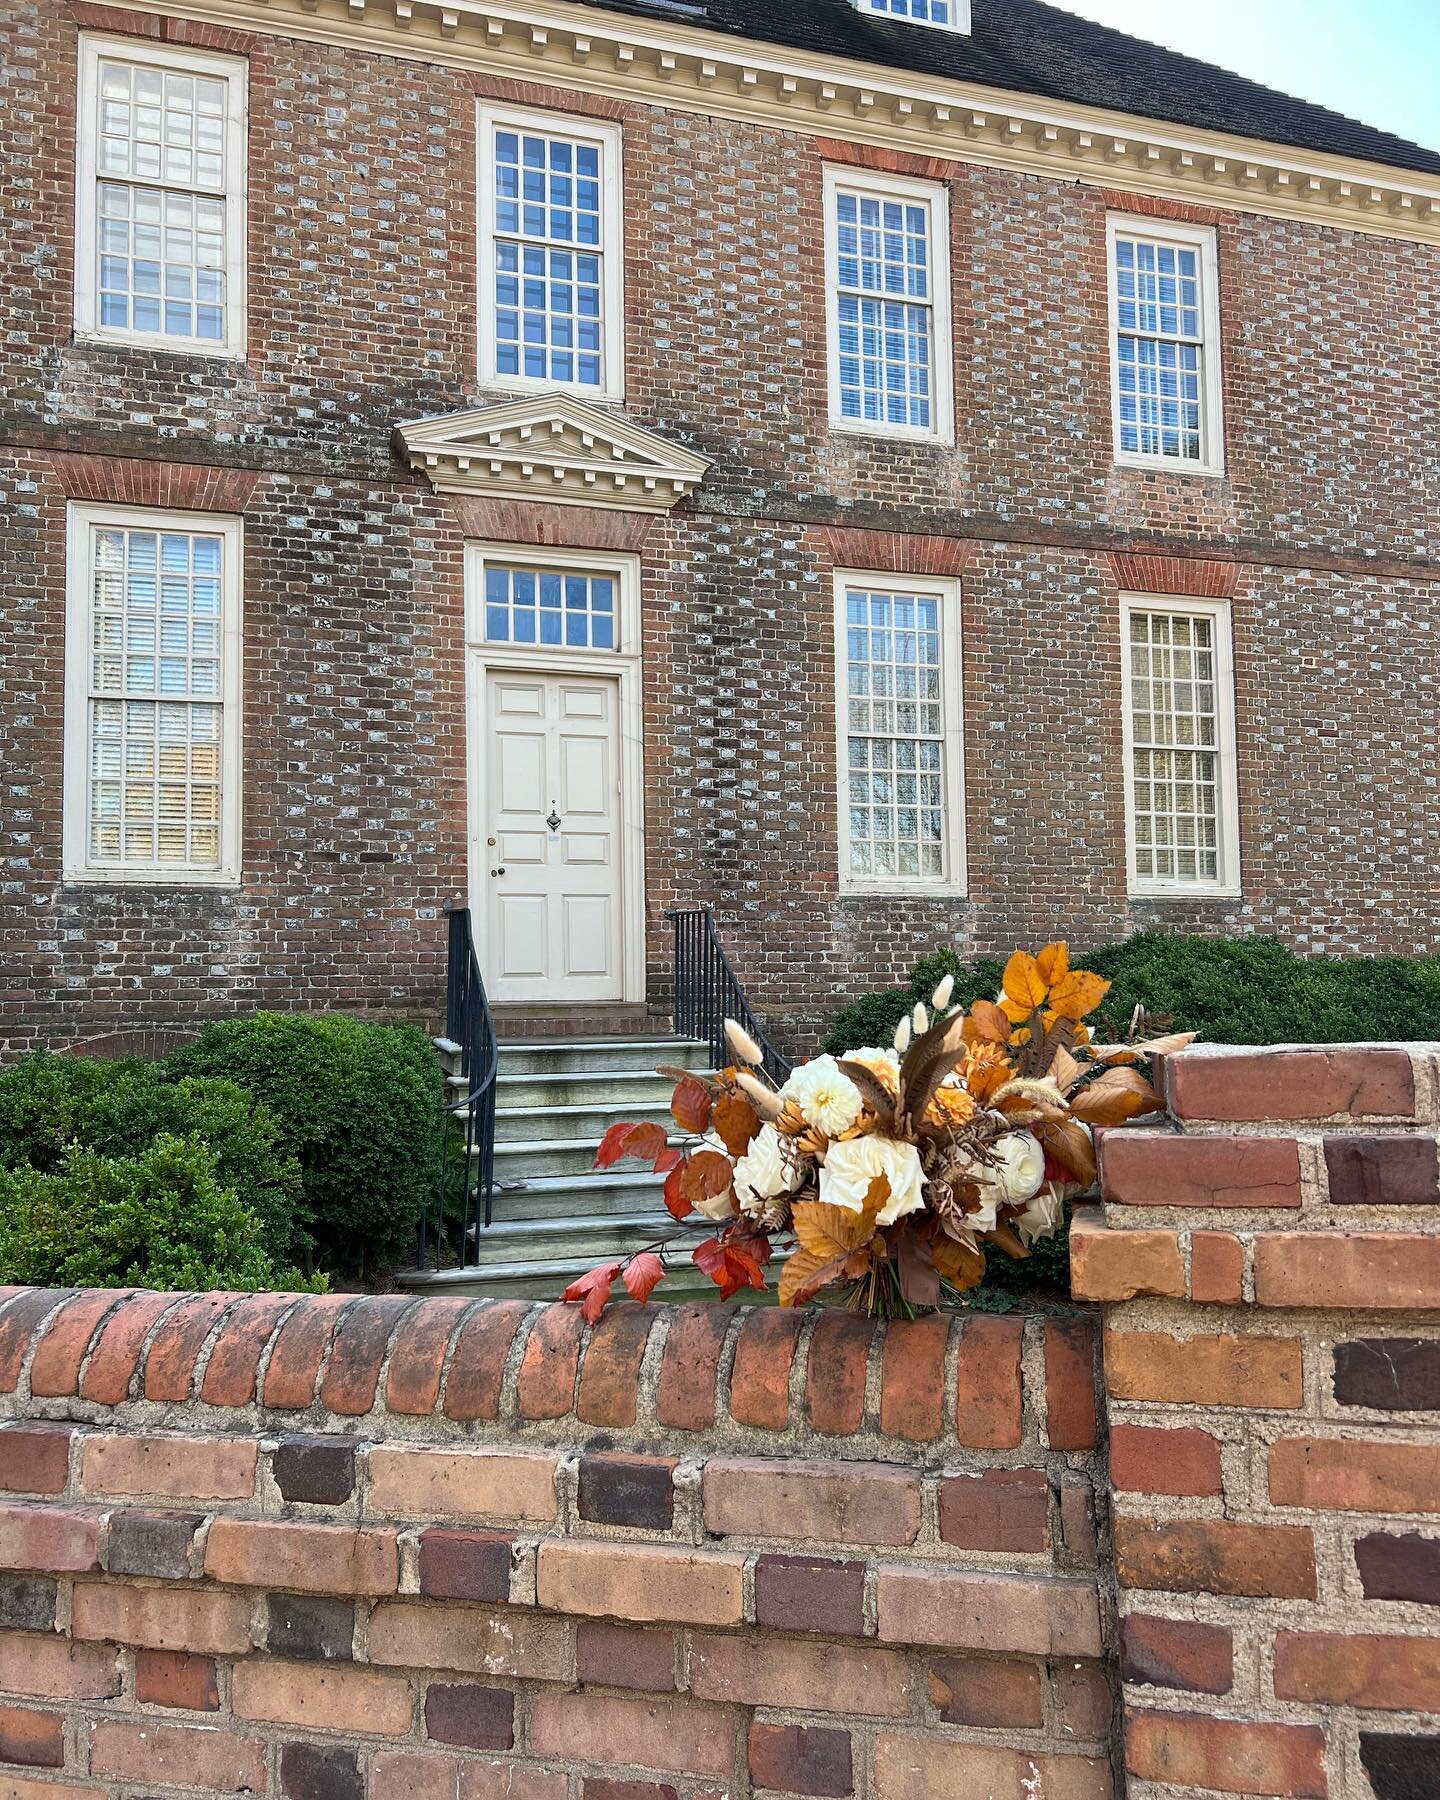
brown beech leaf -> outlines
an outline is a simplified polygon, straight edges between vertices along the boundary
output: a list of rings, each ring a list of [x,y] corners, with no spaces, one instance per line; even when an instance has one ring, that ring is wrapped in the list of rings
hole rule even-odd
[[[686,1073],[677,1083],[672,1096],[671,1107],[673,1115],[683,1130],[697,1135],[702,1134],[708,1129],[711,1120],[712,1106],[710,1096],[704,1085],[694,1075]]]
[[[1082,1086],[1070,1096],[1070,1109],[1075,1117],[1091,1125],[1118,1125],[1129,1119],[1164,1110],[1164,1101],[1147,1079],[1132,1067],[1112,1067],[1093,1081]]]
[[[941,1296],[940,1274],[932,1253],[932,1245],[913,1229],[903,1228],[892,1234],[889,1241],[894,1252],[902,1297],[912,1306],[935,1307],[939,1305]]]
[[[979,1041],[1003,1045],[1009,1041],[1011,1033],[1011,1022],[1001,1007],[992,1001],[981,999],[972,1004],[970,1016],[975,1025]]]
[[[668,1148],[668,1135],[664,1126],[654,1121],[645,1121],[633,1125],[625,1142],[624,1155],[655,1164],[664,1156]]]
[[[936,1238],[932,1246],[933,1261],[940,1275],[958,1291],[964,1292],[978,1285],[983,1277],[986,1265],[983,1253],[973,1245],[942,1234]]]
[[[1091,1052],[1095,1061],[1107,1063],[1124,1063],[1147,1057],[1173,1054],[1187,1047],[1196,1040],[1198,1033],[1187,1032],[1171,1034],[1138,1042],[1098,1046]]]
[[[764,1269],[745,1244],[724,1241],[717,1236],[703,1241],[692,1253],[692,1261],[719,1286],[721,1300],[728,1300],[743,1287],[747,1286],[763,1292],[765,1287]]]
[[[1083,1066],[1064,1045],[1057,1047],[1053,1060],[1047,1073],[1049,1078],[1062,1093],[1068,1093],[1084,1072]]]
[[[565,1303],[580,1304],[585,1320],[593,1325],[597,1323],[609,1298],[613,1283],[621,1268],[619,1261],[595,1266],[567,1287],[562,1296]]]
[[[1004,995],[1023,1010],[1022,1016],[1041,1006],[1046,998],[1047,984],[1041,975],[1037,959],[1026,951],[1016,950],[1006,964],[1003,980]]]
[[[1031,1253],[1019,1236],[1006,1224],[1001,1223],[993,1230],[984,1234],[985,1241],[993,1243],[1014,1260],[1027,1260]]]
[[[746,1153],[760,1129],[760,1120],[753,1106],[738,1094],[725,1094],[716,1103],[713,1114],[713,1128],[733,1158],[738,1159]]]
[[[1078,1022],[1095,1009],[1109,991],[1111,984],[1108,980],[1084,970],[1072,970],[1058,983],[1050,994],[1049,1007],[1059,1017]]]
[[[641,1304],[646,1304],[655,1286],[664,1278],[666,1271],[661,1257],[652,1251],[642,1251],[628,1260],[623,1269],[623,1282],[632,1299]]]
[[[686,1165],[683,1160],[668,1173],[663,1190],[663,1198],[667,1209],[677,1221],[682,1221],[695,1211],[694,1202],[685,1195],[684,1186]]]
[[[680,1191],[692,1209],[701,1203],[718,1197],[731,1187],[733,1179],[733,1167],[727,1157],[713,1150],[700,1150],[689,1160],[681,1177]]]
[[[1052,987],[1069,972],[1068,942],[1062,940],[1048,945],[1036,955],[1037,972],[1047,988]]]
[[[842,1275],[849,1258],[842,1257],[828,1259],[801,1248],[792,1253],[781,1273],[779,1293],[780,1306],[789,1308],[805,1304]]]
[[[1062,1166],[1070,1177],[1088,1189],[1096,1179],[1096,1160],[1092,1140],[1081,1124],[1073,1119],[1044,1119],[1031,1128],[1049,1157]]]

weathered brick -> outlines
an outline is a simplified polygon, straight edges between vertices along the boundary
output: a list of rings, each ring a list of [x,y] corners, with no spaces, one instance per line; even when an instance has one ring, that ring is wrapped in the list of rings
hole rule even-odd
[[[699,1777],[729,1778],[735,1771],[735,1733],[730,1712],[690,1700],[657,1698],[633,1699],[583,1694],[539,1693],[531,1701],[531,1749],[538,1758],[575,1758],[594,1763],[617,1763]]]
[[[355,1612],[354,1603],[328,1597],[291,1594],[271,1594],[266,1601],[266,1648],[275,1655],[326,1661],[348,1661],[352,1659]]]
[[[751,1722],[747,1739],[748,1762],[752,1782],[756,1787],[809,1796],[844,1796],[850,1794],[854,1785],[850,1733],[830,1728]]]
[[[413,1301],[406,1296],[363,1296],[344,1312],[335,1331],[332,1350],[320,1383],[320,1401],[327,1411],[342,1416],[356,1417],[369,1413],[375,1404],[381,1368],[392,1332]]]
[[[219,1710],[220,1704],[216,1665],[212,1658],[187,1653],[156,1650],[138,1650],[135,1657],[136,1697],[140,1703],[179,1709],[214,1712]]]
[[[340,1318],[346,1307],[356,1303],[353,1295],[337,1294],[302,1296],[289,1311],[276,1336],[265,1373],[262,1400],[266,1408],[280,1410],[303,1410],[314,1404],[316,1382]]]
[[[107,1316],[80,1374],[80,1398],[102,1405],[119,1405],[127,1398],[137,1381],[138,1363],[150,1330],[176,1305],[173,1294],[139,1294]]]
[[[426,1298],[401,1320],[394,1335],[386,1377],[385,1406],[390,1412],[421,1417],[433,1414],[438,1403],[447,1350],[458,1325],[474,1302],[463,1298]]]
[[[1218,1496],[1222,1490],[1220,1444],[1208,1432],[1195,1428],[1168,1429],[1114,1423],[1111,1428],[1111,1481],[1116,1490],[1182,1496]]]
[[[145,1356],[144,1396],[147,1400],[175,1403],[191,1399],[197,1363],[204,1346],[219,1323],[241,1297],[235,1293],[223,1291],[190,1296],[165,1317],[151,1339]]]
[[[369,1661],[376,1664],[429,1671],[439,1670],[549,1681],[567,1680],[570,1667],[570,1631],[566,1622],[523,1613],[491,1612],[464,1606],[448,1607],[394,1600],[377,1605],[370,1617],[367,1636]]]
[[[929,1700],[946,1723],[993,1729],[1011,1727],[1038,1728],[1043,1722],[1043,1692],[1039,1663],[1001,1659],[940,1657],[929,1663]]]
[[[10,1423],[0,1430],[0,1491],[54,1496],[64,1492],[69,1480],[70,1445],[74,1434],[69,1427],[40,1423]]]
[[[0,1691],[44,1698],[69,1699],[105,1699],[120,1693],[121,1682],[116,1651],[112,1647],[74,1643],[64,1638],[8,1631],[0,1633]]]
[[[419,1582],[422,1595],[504,1604],[509,1595],[513,1540],[505,1534],[446,1530],[435,1527],[422,1533],[419,1542]]]
[[[558,1510],[554,1483],[558,1459],[552,1454],[525,1451],[457,1450],[376,1446],[367,1455],[368,1503],[371,1511],[384,1517],[415,1518],[481,1518],[498,1522],[522,1521],[549,1522]]]
[[[1048,1318],[1044,1326],[1044,1362],[1046,1389],[1046,1434],[1051,1450],[1092,1450],[1098,1441],[1096,1370],[1097,1329],[1094,1321],[1087,1318]]]
[[[554,1611],[581,1616],[609,1617],[642,1622],[657,1621],[716,1625],[738,1623],[742,1616],[744,1553],[692,1549],[679,1546],[647,1546],[546,1540],[539,1547],[537,1583],[539,1604]]]
[[[457,1786],[460,1775],[460,1765],[454,1757],[436,1753],[418,1753],[384,1750],[375,1756],[372,1768],[371,1800],[457,1800]],[[560,1791],[555,1800],[564,1800],[565,1779],[562,1775]],[[521,1766],[514,1766],[517,1776],[526,1773]]]
[[[511,1762],[467,1758],[459,1764],[459,1800],[566,1800],[567,1782],[564,1773]],[[416,1800],[415,1796],[406,1796],[406,1800]]]
[[[827,1558],[769,1554],[757,1557],[753,1573],[755,1621],[758,1626],[791,1631],[813,1631],[842,1636],[861,1636],[864,1629],[864,1596],[866,1564],[856,1561],[839,1561]]]
[[[178,1513],[156,1514],[119,1512],[111,1514],[106,1552],[106,1569],[112,1574],[125,1574],[172,1580],[187,1579],[192,1575],[191,1559],[196,1535],[204,1520],[204,1515]]]
[[[38,1577],[7,1577],[0,1577],[0,1627],[44,1631],[52,1629],[55,1622],[57,1587],[55,1580]]]
[[[101,1433],[88,1436],[81,1445],[81,1484],[91,1494],[216,1500],[249,1498],[254,1494],[258,1444],[248,1439]]]
[[[1376,1800],[1426,1800],[1440,1791],[1440,1736],[1419,1736],[1362,1731],[1359,1739],[1361,1764],[1370,1782]]]
[[[875,1322],[838,1309],[821,1310],[811,1336],[807,1358],[804,1411],[811,1428],[824,1434],[850,1436],[861,1430],[864,1418],[869,1358],[877,1330]]]
[[[1023,1426],[1022,1357],[1024,1326],[1021,1320],[978,1316],[967,1317],[961,1330],[957,1375],[957,1436],[961,1444],[972,1448],[1013,1449],[1021,1444]]]
[[[30,1381],[32,1394],[41,1397],[71,1396],[77,1393],[81,1365],[99,1325],[113,1307],[133,1290],[100,1290],[78,1294],[69,1299],[49,1321],[40,1335],[32,1355]]]
[[[616,1307],[609,1309],[596,1325],[583,1355],[576,1405],[577,1416],[588,1423],[613,1427],[633,1426],[637,1411],[640,1368],[657,1314],[648,1307]]]
[[[63,1715],[29,1708],[0,1705],[0,1762],[31,1767],[62,1768],[65,1760]]]
[[[951,1323],[947,1314],[909,1320],[890,1321],[882,1348],[880,1424],[883,1433],[917,1442],[932,1441],[944,1431],[944,1365]]]
[[[1098,1552],[1098,1533],[1095,1489],[1089,1476],[1080,1471],[1068,1471],[1062,1475],[1059,1495],[1061,1536],[1064,1551],[1070,1560],[1094,1565]]]
[[[457,1337],[445,1384],[444,1410],[447,1417],[460,1421],[498,1418],[506,1363],[514,1340],[530,1309],[529,1302],[517,1300],[486,1303],[475,1307],[466,1319]]]
[[[1440,1307],[1440,1237],[1407,1232],[1313,1232],[1309,1233],[1270,1233],[1256,1236],[1254,1254],[1256,1304],[1263,1306],[1345,1309],[1413,1310]]]
[[[1113,1205],[1255,1209],[1298,1208],[1301,1202],[1299,1151],[1295,1139],[1277,1138],[1168,1135],[1154,1130],[1106,1132],[1099,1152],[1104,1199]]]
[[[597,1621],[581,1620],[576,1632],[576,1674],[580,1683],[664,1692],[673,1691],[676,1685],[676,1638],[670,1631],[614,1625]]]
[[[909,1471],[881,1464],[713,1458],[705,1466],[703,1477],[704,1520],[710,1532],[767,1538],[810,1539],[830,1544],[904,1545],[914,1542],[921,1524],[920,1478]]]
[[[1223,1594],[1240,1596],[1315,1599],[1317,1578],[1312,1533],[1308,1527],[1248,1524],[1214,1519],[1162,1521],[1118,1516],[1114,1522],[1114,1541],[1117,1572],[1122,1586],[1150,1590]]]
[[[245,1297],[228,1313],[212,1347],[201,1383],[201,1398],[212,1406],[244,1407],[256,1399],[259,1365],[277,1326],[300,1304],[293,1295],[258,1294]]]
[[[1121,1621],[1121,1674],[1125,1680],[1152,1686],[1217,1695],[1229,1693],[1234,1681],[1232,1630],[1225,1627],[1132,1612]]]
[[[728,1703],[902,1718],[909,1710],[911,1671],[899,1653],[870,1646],[842,1646],[757,1634],[745,1636],[698,1635],[691,1641],[690,1690],[701,1699]]]
[[[289,1744],[282,1748],[279,1759],[280,1787],[285,1800],[364,1800],[365,1784],[355,1751],[338,1747],[323,1747],[307,1744]]]
[[[288,1502],[340,1506],[353,1496],[356,1476],[355,1446],[350,1443],[321,1439],[292,1438],[284,1440],[277,1446],[272,1459],[272,1474],[283,1499]]]
[[[1440,1410],[1440,1339],[1392,1338],[1366,1338],[1335,1345],[1333,1390],[1340,1405],[1392,1411]]]
[[[1333,1204],[1381,1206],[1435,1205],[1440,1202],[1440,1160],[1435,1137],[1348,1136],[1325,1138],[1324,1149],[1330,1199]]]
[[[1179,1339],[1162,1332],[1106,1331],[1104,1357],[1108,1393],[1119,1399],[1213,1406],[1286,1409],[1299,1407],[1303,1400],[1302,1346],[1297,1338],[1198,1334]]]
[[[1002,1654],[1096,1656],[1100,1654],[1099,1604],[1093,1583],[1075,1579],[1023,1577],[973,1572],[944,1572],[895,1566],[880,1569],[877,1586],[879,1636],[884,1642],[927,1645]]]
[[[673,1476],[677,1460],[618,1454],[592,1453],[580,1457],[578,1496],[580,1517],[587,1522],[638,1527],[667,1532],[672,1528],[674,1509]]]
[[[424,1707],[425,1730],[429,1738],[449,1745],[480,1749],[509,1750],[515,1742],[514,1719],[515,1695],[507,1690],[470,1684],[451,1684],[432,1682],[427,1689]]]
[[[1050,1686],[1058,1711],[1061,1731],[1069,1741],[1108,1740],[1114,1723],[1115,1701],[1106,1667],[1100,1662],[1067,1660],[1050,1665]]]
[[[1245,1253],[1243,1241],[1232,1233],[1209,1231],[1194,1231],[1191,1235],[1190,1298],[1199,1303],[1238,1304],[1243,1300]]]
[[[14,1392],[18,1385],[22,1369],[38,1328],[46,1318],[71,1296],[72,1290],[24,1289],[19,1291],[12,1290],[0,1311],[0,1392]]]
[[[752,1309],[744,1315],[735,1347],[730,1382],[730,1409],[732,1418],[740,1424],[773,1431],[783,1431],[789,1420],[791,1371],[804,1319],[803,1313],[794,1310]]]
[[[232,1675],[232,1707],[237,1718],[360,1735],[400,1736],[411,1729],[414,1697],[410,1682],[402,1677],[341,1665],[250,1659],[237,1664]]]
[[[1269,1457],[1269,1494],[1273,1505],[1389,1513],[1440,1513],[1440,1444],[1402,1443],[1296,1437],[1281,1439],[1271,1446]]]
[[[732,1320],[731,1310],[708,1304],[694,1304],[678,1308],[670,1320],[656,1393],[656,1415],[662,1425],[692,1432],[707,1429],[715,1423],[717,1370]]]
[[[99,1514],[74,1509],[0,1505],[0,1568],[60,1573],[80,1573],[99,1569]]]
[[[1208,1718],[1202,1715],[1130,1712],[1125,1723],[1126,1768],[1137,1777],[1182,1787],[1191,1786],[1237,1794],[1263,1794],[1290,1800],[1326,1800],[1329,1791],[1325,1771],[1325,1733],[1317,1727]]]
[[[1396,1635],[1349,1635],[1341,1632],[1280,1630],[1276,1635],[1274,1651],[1274,1681],[1277,1698],[1309,1703],[1395,1711],[1440,1712],[1440,1638]]]
[[[138,1781],[231,1793],[263,1791],[266,1785],[264,1742],[213,1726],[187,1727],[150,1719],[138,1724],[106,1720],[93,1725],[90,1735],[90,1772],[120,1781]]]
[[[537,1315],[527,1340],[517,1376],[516,1393],[521,1418],[529,1419],[565,1417],[573,1411],[580,1354],[585,1325],[578,1308],[552,1304]]]
[[[1021,1469],[990,1469],[975,1475],[948,1476],[939,1483],[939,1528],[943,1540],[965,1549],[998,1552],[1037,1553],[1046,1549],[1049,1538],[1049,1482],[1043,1470]]]
[[[398,1539],[394,1530],[217,1518],[211,1526],[205,1550],[205,1573],[215,1580],[238,1586],[289,1588],[305,1592],[380,1595],[395,1592],[398,1585]]]
[[[1358,1539],[1353,1547],[1364,1596],[1373,1599],[1409,1601],[1440,1606],[1440,1539],[1423,1537],[1415,1533],[1400,1535],[1373,1533]]]
[[[1185,1293],[1185,1269],[1177,1231],[1169,1230],[1126,1230],[1106,1227],[1100,1207],[1076,1207],[1070,1236],[1071,1290],[1075,1298],[1100,1302],[1118,1302],[1144,1296],[1182,1297]]]
[[[987,1800],[1031,1800],[1041,1795],[1050,1800],[1111,1800],[1110,1768],[1104,1759],[1073,1754],[1054,1754],[951,1741],[933,1737],[881,1735],[875,1745],[875,1800],[955,1800],[955,1795],[985,1795]]]
[[[1332,1118],[1413,1117],[1415,1096],[1413,1069],[1409,1057],[1400,1049],[1335,1047],[1297,1050],[1238,1050],[1204,1047],[1166,1059],[1167,1096],[1176,1116],[1187,1120],[1233,1122],[1297,1121]]]
[[[224,1655],[244,1655],[250,1647],[250,1604],[243,1595],[174,1587],[148,1588],[77,1582],[73,1596],[72,1633],[78,1639],[108,1641],[157,1649],[185,1650]]]

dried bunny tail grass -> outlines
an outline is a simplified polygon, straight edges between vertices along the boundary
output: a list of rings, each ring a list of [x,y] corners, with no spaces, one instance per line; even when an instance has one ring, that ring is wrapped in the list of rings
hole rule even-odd
[[[773,1123],[778,1120],[785,1109],[785,1104],[777,1093],[754,1075],[745,1070],[736,1074],[735,1080],[737,1086],[754,1107],[762,1122]]]
[[[932,1006],[937,1014],[943,1012],[949,1005],[954,989],[954,980],[952,976],[946,975],[935,989],[932,995]]]
[[[990,1104],[995,1105],[1008,1098],[1023,1098],[1042,1105],[1055,1107],[1068,1112],[1068,1103],[1054,1082],[1044,1078],[1021,1078],[1017,1077],[1000,1086],[990,1098]]]
[[[893,1044],[896,1051],[903,1056],[910,1044],[912,1032],[911,1018],[907,1016],[901,1020],[894,1033]]]
[[[730,1048],[739,1062],[754,1066],[761,1065],[764,1053],[753,1037],[734,1018],[727,1018],[724,1022],[725,1037]]]
[[[930,1020],[926,1009],[923,1003],[917,1002],[911,1016],[911,1022],[916,1036],[923,1035],[929,1028]]]

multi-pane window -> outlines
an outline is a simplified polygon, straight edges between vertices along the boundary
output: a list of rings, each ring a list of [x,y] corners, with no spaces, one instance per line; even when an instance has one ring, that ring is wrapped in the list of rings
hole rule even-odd
[[[234,353],[243,346],[244,185],[244,72],[242,64],[182,50],[166,51],[163,60],[138,59],[134,49],[86,39],[82,43],[78,187],[77,328],[129,341],[154,339],[172,347]]]
[[[851,884],[922,882],[954,884],[960,875],[956,845],[961,789],[959,772],[957,595],[952,587],[915,587],[898,578],[842,578],[837,589],[837,646],[839,653],[841,875]]]
[[[949,330],[948,236],[940,190],[930,184],[887,181],[832,170],[827,173],[830,309],[830,383],[832,423],[848,428],[921,438],[945,438],[951,429]]]
[[[862,11],[954,29],[968,29],[968,0],[857,0]]]
[[[1219,471],[1221,446],[1218,322],[1213,231],[1171,226],[1156,234],[1130,221],[1110,221],[1111,291],[1116,449],[1122,460],[1177,464],[1209,472]]]
[[[487,562],[485,569],[485,636],[491,644],[535,644],[609,650],[617,648],[617,580],[613,575]]]
[[[67,873],[81,878],[222,880],[235,877],[238,817],[234,748],[238,738],[238,526],[126,512],[111,515],[77,509],[73,518],[67,726]]]
[[[1234,886],[1234,757],[1228,616],[1225,609],[1191,601],[1164,604],[1135,598],[1124,607],[1132,879],[1137,888],[1226,888]]]
[[[501,385],[558,385],[600,397],[616,397],[620,391],[621,271],[622,248],[618,194],[620,139],[614,127],[482,110],[480,190],[482,277],[482,341],[486,376]]]

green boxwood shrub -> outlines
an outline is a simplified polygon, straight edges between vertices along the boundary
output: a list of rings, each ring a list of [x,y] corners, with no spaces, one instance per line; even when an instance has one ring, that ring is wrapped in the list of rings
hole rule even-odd
[[[108,1157],[74,1146],[46,1173],[27,1166],[0,1171],[0,1280],[44,1286],[142,1287],[162,1290],[213,1289],[292,1289],[309,1286],[294,1270],[279,1270],[265,1251],[263,1223],[218,1177],[216,1152],[199,1140],[161,1133],[136,1157]]]
[[[382,1025],[342,1015],[261,1014],[217,1022],[167,1060],[171,1077],[225,1077],[248,1090],[279,1123],[283,1139],[300,1163],[302,1218],[320,1265],[338,1274],[368,1274],[393,1266],[413,1251],[421,1208],[434,1197],[437,1180],[442,1079],[433,1047],[414,1027]]]
[[[220,1078],[175,1078],[167,1067],[134,1059],[112,1061],[53,1055],[41,1050],[0,1071],[0,1168],[18,1170],[27,1167],[44,1176],[59,1171],[74,1145],[111,1159],[140,1157],[161,1134],[203,1142],[213,1154],[216,1180],[259,1220],[262,1251],[279,1266],[294,1261],[305,1249],[305,1236],[295,1220],[301,1192],[300,1168],[278,1120],[241,1087]]]

